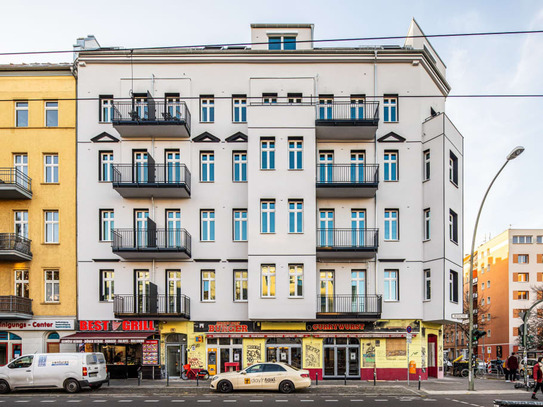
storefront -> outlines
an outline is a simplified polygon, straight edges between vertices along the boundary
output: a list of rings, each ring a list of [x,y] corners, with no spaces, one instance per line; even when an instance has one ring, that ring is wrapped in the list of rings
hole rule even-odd
[[[136,378],[140,369],[144,378],[152,379],[161,377],[159,360],[160,344],[160,337],[155,327],[154,321],[110,321],[106,320],[98,321],[79,321],[79,332],[61,339],[61,343],[77,344],[79,351],[88,352],[103,352],[111,378]]]
[[[298,368],[302,367],[302,338],[268,338],[266,341],[266,362],[283,362]]]

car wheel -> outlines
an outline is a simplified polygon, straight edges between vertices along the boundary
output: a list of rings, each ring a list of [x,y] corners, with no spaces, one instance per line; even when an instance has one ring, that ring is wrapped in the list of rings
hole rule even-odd
[[[10,387],[7,381],[3,380],[0,380],[0,394],[6,394],[10,392]]]
[[[209,375],[208,371],[203,370],[201,374],[201,378],[204,380],[208,380],[209,379]]]
[[[217,386],[217,389],[222,393],[228,393],[232,392],[233,388],[232,383],[226,380],[222,380]]]
[[[71,393],[75,393],[79,392],[81,388],[79,383],[77,380],[73,379],[67,379],[64,383],[64,388],[66,392]]]
[[[94,389],[99,389],[102,385],[102,383],[97,383],[95,384],[91,384],[89,385],[91,389],[96,390]]]
[[[295,388],[294,384],[290,381],[284,381],[280,383],[279,387],[279,391],[282,393],[290,393],[294,391],[295,389]]]

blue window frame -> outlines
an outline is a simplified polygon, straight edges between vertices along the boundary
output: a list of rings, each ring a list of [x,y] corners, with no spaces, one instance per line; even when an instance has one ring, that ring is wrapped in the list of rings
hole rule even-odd
[[[283,49],[286,50],[296,50],[296,37],[294,36],[285,36],[283,39],[284,43],[283,44]]]
[[[247,120],[247,101],[246,97],[233,97],[233,121],[236,122],[246,122]]]
[[[247,154],[244,150],[243,152],[233,152],[233,182],[247,182]]]
[[[266,170],[271,170],[275,169],[275,138],[265,138],[261,140],[261,169]]]
[[[201,210],[201,241],[215,241],[215,214],[214,210]]]
[[[384,232],[385,235],[384,240],[390,240],[394,241],[399,239],[398,235],[398,219],[399,217],[398,210],[393,210],[388,209],[385,210],[384,223],[384,227],[385,231]]]
[[[397,110],[398,106],[398,99],[396,96],[392,97],[388,96],[385,96],[383,101],[384,115],[384,119],[383,117],[384,122],[397,122],[398,120]]]
[[[303,233],[303,200],[289,200],[289,233]]]
[[[201,166],[200,170],[201,182],[214,182],[214,152],[202,152],[200,158],[200,162]]]
[[[234,210],[234,241],[247,241],[247,212],[246,208],[241,210]]]
[[[269,50],[281,50],[281,42],[282,38],[280,37],[269,37],[268,42],[269,42],[268,46]]]
[[[398,151],[385,151],[384,156],[384,181],[398,181]]]
[[[261,233],[275,233],[275,200],[261,200]]]
[[[201,97],[200,100],[201,112],[200,121],[203,122],[214,122],[214,97]]]
[[[288,142],[289,170],[298,170],[303,168],[303,163],[302,159],[303,155],[303,140],[299,139],[290,138]]]

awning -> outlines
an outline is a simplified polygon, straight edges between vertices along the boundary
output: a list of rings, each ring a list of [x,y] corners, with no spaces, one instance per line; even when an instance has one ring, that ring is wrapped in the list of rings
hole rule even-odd
[[[155,334],[155,332],[79,332],[74,334],[66,336],[60,339],[60,343],[79,343],[102,344],[131,344],[142,343],[151,336]]]
[[[407,334],[398,332],[382,332],[384,333],[370,332],[366,333],[340,332],[329,333],[319,332],[302,333],[298,332],[289,332],[273,333],[260,332],[256,333],[237,333],[232,334],[228,333],[214,333],[206,334],[206,338],[301,338],[305,337],[328,338],[340,337],[355,338],[405,338]],[[416,334],[412,334],[412,337],[416,337]]]

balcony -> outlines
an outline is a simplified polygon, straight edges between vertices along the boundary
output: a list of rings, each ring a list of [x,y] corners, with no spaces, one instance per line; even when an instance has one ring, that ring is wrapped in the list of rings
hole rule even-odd
[[[0,296],[0,319],[31,319],[33,315],[32,308],[32,301],[30,298],[15,296],[9,295],[11,296]]]
[[[117,100],[113,102],[113,111],[112,124],[122,137],[128,138],[147,137],[184,138],[190,137],[191,129],[191,117],[190,112],[185,102],[179,101],[172,102],[160,101],[156,101],[148,94],[146,98],[133,98],[132,100],[122,101]]]
[[[31,240],[13,233],[0,233],[0,261],[17,262],[32,260],[31,245]]]
[[[338,229],[319,229],[317,231],[317,259],[329,259],[333,260],[350,259],[370,259],[374,257],[378,247],[378,229],[361,228],[361,229],[350,228]]]
[[[0,169],[0,199],[12,200],[21,199],[32,199],[32,194],[31,187],[32,181],[29,177],[17,168],[4,167]]]
[[[376,320],[381,318],[382,306],[382,295],[317,295],[317,318],[327,318],[327,319],[348,317],[364,319]]]
[[[113,187],[119,194],[125,198],[146,198],[150,197],[159,198],[190,198],[191,194],[191,176],[190,172],[184,164],[173,163],[165,164],[156,164],[149,158],[147,164],[113,164],[112,169],[113,179],[112,183]]]
[[[334,141],[341,140],[373,140],[379,121],[379,101],[371,101],[362,103],[340,102],[334,102],[327,104],[318,104],[316,107],[316,135],[317,139]]]
[[[379,164],[317,164],[317,170],[316,193],[317,198],[370,198],[375,197],[379,181]]]
[[[113,238],[112,247],[112,252],[125,259],[143,259],[147,260],[160,259],[187,259],[191,257],[191,235],[184,229],[159,229],[151,228],[139,229],[126,228],[122,229],[112,229]]]
[[[140,296],[132,294],[127,295],[121,294],[115,294],[114,299],[114,314],[116,318],[151,317],[185,319],[190,319],[190,298],[184,295],[168,295],[162,294],[158,295],[144,295]]]

